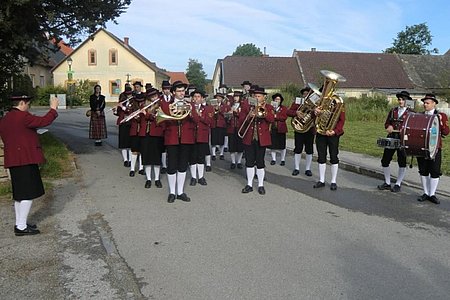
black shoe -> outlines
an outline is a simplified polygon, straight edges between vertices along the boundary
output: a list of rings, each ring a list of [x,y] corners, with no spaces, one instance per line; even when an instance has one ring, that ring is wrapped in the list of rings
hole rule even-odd
[[[168,200],[167,199],[168,203],[174,203],[176,196],[174,194],[170,194],[169,193]]]
[[[228,148],[226,146],[224,149],[224,152],[228,152]]]
[[[426,201],[429,197],[429,196],[424,193],[423,195],[417,198],[417,201],[422,202]]]
[[[129,174],[130,177],[134,177],[135,175],[135,171],[130,171]]]
[[[151,180],[147,180],[145,183],[145,188],[151,188],[152,183]]]
[[[141,169],[141,171],[140,169],[138,173],[141,175],[145,175],[145,173],[144,169]]]
[[[131,167],[131,161],[128,161],[127,163],[127,167]]]
[[[236,164],[235,163],[231,163],[230,168],[231,169],[235,169],[236,168]]]
[[[337,184],[335,183],[331,183],[330,186],[330,190],[334,190],[333,191],[337,190]]]
[[[28,224],[27,222],[27,227],[28,227],[32,229],[37,229],[37,225],[35,224]],[[16,229],[17,228],[15,224],[14,229]]]
[[[237,166],[238,169],[243,169],[243,165],[240,163],[238,163]]]
[[[205,169],[206,172],[211,172],[212,170],[211,166],[206,166]]]
[[[124,161],[123,164],[124,167],[128,167],[128,163],[130,163],[128,161]]]
[[[41,232],[37,229],[34,229],[28,226],[23,230],[21,230],[16,227],[14,228],[14,232],[16,236],[33,235],[39,234]]]
[[[391,192],[399,192],[401,189],[402,188],[398,185],[396,184],[391,188]]]
[[[285,161],[281,161],[280,164],[280,166],[285,166]]]
[[[198,178],[198,182],[199,184],[204,186],[207,185],[206,179],[203,177],[199,179]]]
[[[312,174],[311,170],[306,170],[305,173],[306,176],[311,177],[312,175]]]
[[[297,176],[299,174],[299,170],[295,169],[292,173],[292,176]]]
[[[272,160],[270,163],[270,165],[275,165],[276,163],[276,161]]]
[[[184,193],[181,193],[183,194],[177,196],[177,199],[179,199],[185,202],[189,202],[191,201],[189,197]]]
[[[391,190],[391,185],[386,183],[381,184],[383,185],[379,185],[376,187],[380,190]]]
[[[259,186],[261,187],[258,187],[258,193],[261,195],[265,195],[266,191],[265,193],[265,188],[263,186]]]
[[[99,142],[95,142],[95,146],[102,146],[102,142],[101,141]]]
[[[163,167],[162,167],[160,171],[160,174],[166,174],[167,172],[167,168]]]
[[[436,196],[434,195],[433,195],[429,197],[428,200],[433,203],[436,204],[440,204],[440,202]]]
[[[247,185],[242,189],[242,193],[248,193],[253,191],[253,188],[251,186]]]
[[[317,183],[313,185],[313,188],[321,188],[325,186],[325,183],[323,182],[318,181]]]
[[[214,155],[212,155],[211,158],[211,160],[215,161],[216,160],[216,156]]]
[[[194,186],[198,183],[197,182],[196,178],[191,178],[190,182],[190,186]]]
[[[224,155],[220,155],[219,159],[222,160],[224,160]]]
[[[155,182],[155,186],[158,188],[162,188],[162,184],[160,180],[156,180]]]

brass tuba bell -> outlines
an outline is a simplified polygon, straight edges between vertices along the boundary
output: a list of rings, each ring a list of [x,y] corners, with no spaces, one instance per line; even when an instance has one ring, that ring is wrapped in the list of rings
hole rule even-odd
[[[291,119],[291,125],[295,131],[300,133],[304,133],[310,130],[314,125],[314,111],[317,106],[317,103],[321,96],[321,93],[317,87],[312,83],[308,83],[308,85],[311,89],[305,98],[303,103],[298,107],[297,112],[302,112],[302,117],[298,117],[297,115]]]

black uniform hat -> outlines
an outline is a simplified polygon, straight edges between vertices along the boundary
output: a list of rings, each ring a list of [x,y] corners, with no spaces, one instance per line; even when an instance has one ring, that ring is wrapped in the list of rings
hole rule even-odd
[[[264,88],[262,87],[258,87],[260,86],[256,87],[253,91],[254,94],[260,94],[267,95],[267,93],[266,93]]]
[[[175,81],[172,85],[171,90],[172,92],[176,90],[176,88],[182,87],[187,88],[188,86],[188,84],[184,83],[181,81]]]
[[[437,104],[439,103],[434,94],[428,93],[430,94],[426,94],[424,98],[421,99],[421,101],[424,101],[428,99],[432,100]]]
[[[300,90],[300,94],[303,95],[303,94],[306,90],[308,92],[312,89],[308,86],[305,87]]]
[[[33,97],[23,94],[25,93],[19,92],[13,92],[11,96],[10,95],[10,100],[13,101],[22,101],[20,100],[26,101],[30,101]]]
[[[410,93],[406,91],[401,91],[401,92],[396,94],[396,97],[399,98],[403,98],[408,100],[412,100],[411,96],[410,98]]]
[[[205,93],[203,91],[196,89],[190,93],[190,96],[193,97],[195,93],[196,94],[200,94],[204,99],[206,97]]]
[[[150,89],[146,91],[147,96],[150,97],[154,95],[159,95],[160,93],[158,89],[154,88],[148,88]]]
[[[279,93],[274,93],[276,94],[272,95],[272,100],[275,100],[275,98],[280,97],[282,103],[284,100],[283,96]]]
[[[145,86],[146,91],[147,89],[151,89],[153,87],[151,83],[146,83]]]
[[[172,86],[168,80],[163,80],[162,83],[162,89],[170,89]]]
[[[142,83],[139,81],[137,81],[133,83],[133,86],[139,85],[139,86],[143,87]]]
[[[251,86],[252,84],[247,80],[245,80],[245,82],[244,80],[242,84],[241,82],[241,86],[247,85]]]

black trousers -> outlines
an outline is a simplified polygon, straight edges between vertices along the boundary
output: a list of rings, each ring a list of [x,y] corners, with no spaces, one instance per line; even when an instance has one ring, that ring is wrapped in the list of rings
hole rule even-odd
[[[295,132],[294,138],[295,140],[295,144],[294,153],[298,154],[302,153],[304,147],[306,154],[313,154],[313,149],[314,135],[311,130],[304,133],[301,133]]]
[[[167,168],[167,174],[171,175],[177,172],[186,172],[188,167],[189,159],[190,152],[192,151],[193,144],[182,144],[178,145],[166,145],[168,163]]]
[[[190,165],[197,164],[205,164],[205,156],[209,154],[210,150],[209,145],[209,143],[197,143],[193,145],[193,146],[189,156],[189,163]]]
[[[256,165],[258,169],[265,168],[265,162],[264,160],[266,149],[267,148],[259,145],[259,141],[253,140],[251,145],[244,145],[245,156],[246,162],[246,167],[254,167],[256,163]]]
[[[395,152],[397,153],[397,159],[399,167],[403,168],[407,166],[407,161],[406,154],[404,150],[405,149],[389,149],[385,148],[383,153],[382,160],[381,158],[382,167],[387,167],[389,166]]]
[[[419,174],[422,176],[426,176],[430,175],[431,178],[438,178],[442,175],[441,170],[441,149],[439,149],[434,159],[433,160],[429,159],[427,159],[424,157],[417,157],[418,166],[419,170]]]
[[[327,151],[327,147],[329,152],[330,158],[330,163],[333,164],[338,164],[339,162],[338,156],[339,150],[338,151],[339,145],[339,140],[340,136],[329,136],[318,134],[316,136],[316,145],[318,156],[318,163],[321,164],[326,163]]]

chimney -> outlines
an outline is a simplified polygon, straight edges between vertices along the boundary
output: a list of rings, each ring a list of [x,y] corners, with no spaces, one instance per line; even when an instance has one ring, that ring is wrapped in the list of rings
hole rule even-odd
[[[311,48],[311,52],[316,52],[316,48],[314,47],[315,48]]]
[[[129,46],[129,37],[124,37],[124,44],[127,46]]]

